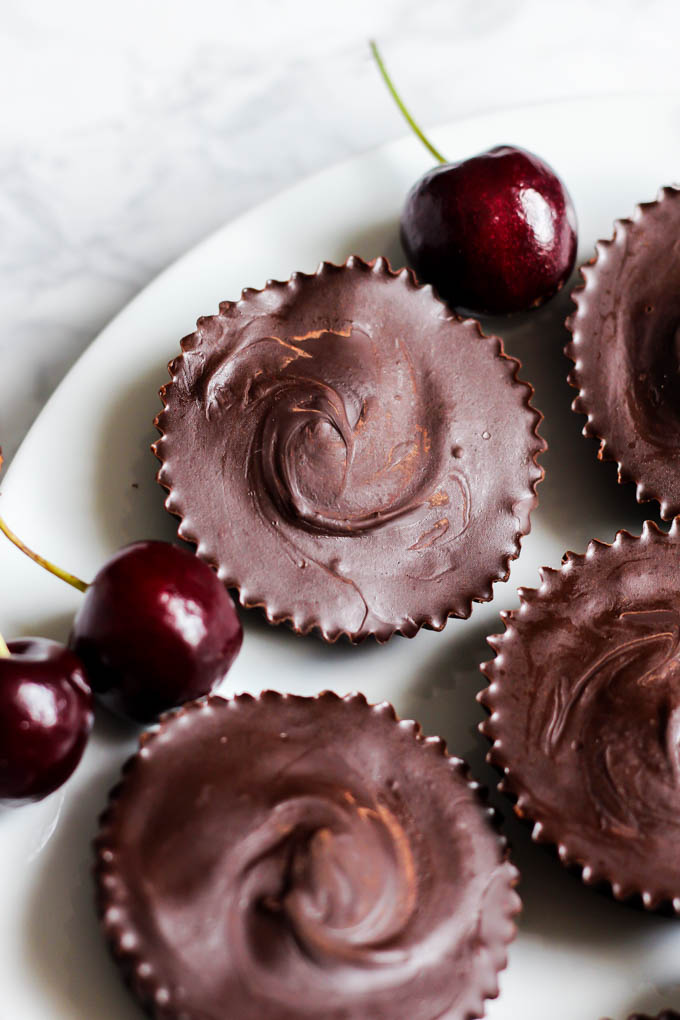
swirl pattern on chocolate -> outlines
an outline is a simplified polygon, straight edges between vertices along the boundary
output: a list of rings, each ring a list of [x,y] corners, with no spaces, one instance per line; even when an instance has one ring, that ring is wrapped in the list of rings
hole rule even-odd
[[[600,440],[600,457],[618,462],[619,482],[635,481],[639,501],[655,499],[661,504],[661,516],[667,520],[680,512],[680,473],[670,466],[680,457],[680,242],[680,189],[663,188],[657,201],[638,206],[634,218],[616,221],[613,239],[598,242],[596,258],[581,269],[584,283],[571,294],[577,307],[567,323],[574,337],[565,350],[575,365],[568,379],[579,391],[572,408],[588,417],[583,434]]]
[[[521,591],[522,610],[508,615],[505,634],[490,641],[498,657],[482,667],[491,684],[479,697],[491,714],[481,730],[494,742],[489,759],[505,773],[503,787],[517,799],[517,813],[536,822],[535,838],[557,844],[563,861],[581,865],[586,881],[607,880],[619,899],[638,893],[648,908],[669,902],[680,912],[680,711],[680,519],[667,535],[648,521],[639,539],[621,531],[611,547],[593,541],[584,557],[568,553],[561,570],[543,570],[541,589]]]
[[[311,1017],[326,1020],[462,1020],[483,1015],[483,1000],[497,993],[497,972],[503,965],[519,902],[513,886],[517,878],[461,761],[447,757],[442,741],[421,738],[416,723],[398,722],[390,705],[368,706],[363,696],[300,698],[268,693],[256,699],[246,695],[227,701],[217,697],[185,707],[145,741],[113,795],[97,841],[97,888],[105,932],[137,996],[157,1017],[193,1020],[298,1020]]]
[[[181,518],[180,536],[196,543],[199,555],[216,565],[224,582],[239,589],[243,605],[263,605],[271,622],[287,620],[301,633],[317,626],[329,641],[346,632],[354,641],[372,634],[384,641],[397,630],[411,637],[423,624],[441,629],[449,615],[468,616],[473,599],[489,599],[492,581],[507,576],[509,561],[517,555],[542,472],[534,460],[544,445],[535,432],[539,416],[529,406],[530,388],[516,381],[517,362],[504,356],[499,339],[482,337],[477,323],[455,319],[427,287],[417,287],[409,271],[393,274],[383,259],[372,265],[351,258],[345,267],[323,264],[316,275],[295,274],[288,283],[269,283],[262,292],[245,291],[241,302],[222,304],[219,315],[199,321],[197,332],[182,342],[183,354],[170,365],[172,382],[163,389],[165,408],[156,421],[162,437],[154,446],[161,462],[159,480],[169,491],[166,507]]]

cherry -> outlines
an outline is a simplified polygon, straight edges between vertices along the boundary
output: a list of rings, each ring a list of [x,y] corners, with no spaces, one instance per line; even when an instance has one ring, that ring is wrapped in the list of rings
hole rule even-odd
[[[85,593],[85,598],[75,618],[69,645],[85,664],[90,683],[98,697],[110,707],[139,721],[149,721],[161,712],[204,695],[225,677],[242,644],[242,628],[231,598],[211,568],[191,553],[169,543],[144,541],[123,548],[102,567]]]
[[[401,215],[401,239],[408,261],[420,279],[433,285],[441,296],[455,306],[476,312],[503,313],[527,310],[543,303],[561,288],[573,269],[577,246],[576,216],[569,194],[558,176],[542,159],[521,148],[504,145],[456,163],[447,163],[416,125],[395,90],[374,43],[373,53],[385,81],[408,123],[440,164],[428,172],[410,190]]]
[[[71,774],[81,759],[93,721],[92,696],[82,664],[73,652],[57,642],[41,638],[24,638],[6,643],[0,637],[0,803],[13,804],[42,799],[60,786]]]
[[[226,676],[242,644],[242,627],[229,594],[212,569],[191,552],[165,542],[145,541],[126,546],[109,559],[89,584],[55,566],[25,546],[0,518],[0,530],[19,548],[44,567],[86,594],[76,615],[68,646],[82,662],[94,694],[109,708],[143,723],[151,720],[160,713],[206,694]]]
[[[408,195],[401,217],[401,240],[409,262],[421,279],[431,283],[450,303],[476,312],[507,313],[534,308],[555,294],[569,277],[575,261],[577,243],[576,222],[572,203],[562,183],[549,166],[532,153],[510,146],[499,146],[467,160],[434,168],[416,183]]]

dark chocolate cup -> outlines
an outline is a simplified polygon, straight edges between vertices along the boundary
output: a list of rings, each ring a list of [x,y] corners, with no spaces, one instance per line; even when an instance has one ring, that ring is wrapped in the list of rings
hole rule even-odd
[[[638,502],[657,500],[662,518],[668,521],[680,512],[680,473],[676,466],[680,459],[680,344],[676,335],[680,313],[680,189],[663,187],[657,200],[637,206],[633,218],[616,221],[613,238],[597,242],[595,257],[580,270],[584,282],[571,293],[576,309],[565,322],[573,337],[564,352],[575,363],[568,380],[579,392],[572,405],[575,412],[588,416],[582,433],[599,441],[598,459],[616,462],[619,483],[636,483]]]
[[[532,387],[517,380],[519,362],[505,355],[500,338],[484,336],[476,320],[456,318],[428,286],[419,286],[410,270],[393,272],[383,257],[370,264],[352,256],[342,267],[323,262],[315,274],[295,273],[288,282],[270,281],[262,291],[245,290],[240,301],[221,304],[219,314],[199,320],[197,331],[182,341],[182,353],[169,366],[171,381],[160,390],[165,409],[155,419],[161,437],[154,445],[168,510],[181,519],[178,531],[238,594],[242,606],[262,608],[271,623],[287,622],[300,635],[316,628],[329,643],[344,635],[357,642],[371,635],[384,642],[396,632],[411,637],[422,627],[442,630],[449,616],[468,617],[473,601],[489,601],[494,581],[506,580],[537,501],[536,487],[543,475],[536,458],[546,447],[536,430],[541,416],[531,406]]]
[[[479,729],[493,743],[487,758],[503,775],[499,788],[514,800],[516,815],[533,825],[533,840],[554,846],[563,864],[581,873],[584,883],[610,890],[618,900],[638,899],[646,909],[680,912],[680,747],[680,518],[666,534],[647,521],[639,538],[620,530],[611,546],[593,540],[583,556],[567,552],[559,569],[542,569],[540,589],[520,589],[521,609],[503,615],[506,631],[488,639],[497,656],[480,667],[490,684],[477,698],[490,714]]]
[[[441,738],[424,738],[417,723],[398,720],[390,704],[370,706],[361,694],[341,698],[329,691],[311,699],[266,692],[256,699],[249,695],[189,703],[142,737],[140,750],[127,763],[100,822],[95,867],[98,907],[106,940],[133,993],[153,1017],[256,1020],[364,1020],[369,1016],[392,1020],[470,1020],[484,1015],[484,1001],[498,994],[497,972],[506,965],[507,946],[516,933],[514,918],[521,905],[514,887],[518,877],[482,792],[461,760],[449,756]]]

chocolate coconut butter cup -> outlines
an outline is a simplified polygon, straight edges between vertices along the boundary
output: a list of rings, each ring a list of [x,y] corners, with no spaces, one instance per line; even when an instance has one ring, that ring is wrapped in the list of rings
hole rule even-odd
[[[536,432],[541,415],[530,406],[531,387],[517,380],[518,362],[504,354],[501,340],[483,335],[477,321],[455,317],[429,286],[418,286],[410,269],[393,273],[384,257],[369,264],[353,256],[342,267],[324,262],[315,274],[296,273],[286,282],[270,281],[262,291],[245,290],[240,301],[222,303],[218,314],[199,320],[196,332],[182,341],[182,352],[169,366],[172,381],[161,389],[164,408],[155,422],[162,436],[153,447],[161,463],[157,479],[167,490],[166,508],[180,518],[179,535],[192,543],[246,607],[262,607],[271,623],[287,622],[300,634],[317,627],[325,641],[344,635],[357,642],[372,634],[383,642],[396,632],[412,637],[422,626],[441,630],[449,616],[468,617],[473,602],[490,600],[494,581],[506,579],[530,520],[542,471],[536,458],[546,445]]]
[[[488,640],[497,656],[481,667],[490,684],[478,698],[490,714],[480,728],[492,742],[488,760],[504,774],[500,788],[514,799],[516,815],[533,823],[533,840],[555,846],[563,863],[581,872],[584,883],[607,885],[618,900],[638,896],[645,908],[680,911],[680,586],[680,519],[675,520],[668,534],[646,521],[640,538],[620,530],[611,546],[593,540],[583,556],[568,552],[560,569],[543,569],[539,589],[520,590],[521,608],[505,615],[505,632]]]
[[[188,704],[142,737],[140,750],[125,766],[122,781],[112,792],[96,844],[96,876],[99,910],[106,939],[135,996],[153,1017],[165,1020],[302,1020],[470,1020],[484,1015],[484,1000],[498,994],[497,972],[504,966],[520,902],[514,888],[517,876],[478,788],[461,760],[449,756],[441,739],[423,737],[416,722],[398,720],[390,704],[368,705],[363,695],[305,698],[266,692],[260,696],[216,697]]]
[[[564,351],[575,364],[568,381],[579,390],[572,409],[588,417],[582,433],[600,441],[598,459],[616,462],[619,482],[635,482],[638,501],[657,500],[662,518],[669,520],[680,511],[680,189],[664,187],[656,201],[639,205],[632,218],[616,221],[613,239],[598,242],[594,259],[582,268],[583,284],[571,294],[577,308],[566,322],[573,338]]]

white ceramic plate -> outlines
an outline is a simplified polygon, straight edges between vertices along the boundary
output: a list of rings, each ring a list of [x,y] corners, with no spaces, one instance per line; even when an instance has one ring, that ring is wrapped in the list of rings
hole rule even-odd
[[[384,252],[402,264],[396,236],[398,213],[406,190],[430,163],[417,141],[406,139],[341,165],[299,185],[217,232],[160,276],[122,312],[88,349],[48,404],[19,451],[2,486],[1,512],[27,542],[65,567],[88,579],[119,545],[140,537],[173,538],[175,525],[165,512],[149,445],[167,363],[199,315],[213,313],[220,299],[237,297],[244,286],[261,287],[268,278],[287,278],[293,270],[313,271],[321,259],[341,261],[352,252],[369,258]],[[423,632],[411,641],[396,637],[386,646],[326,646],[314,636],[301,638],[245,613],[245,643],[225,692],[273,687],[300,693],[363,690],[370,700],[391,699],[400,715],[419,719],[427,732],[441,734],[487,783],[496,780],[484,762],[486,745],[475,729],[483,714],[473,697],[483,684],[476,666],[490,655],[484,636],[501,628],[498,611],[516,605],[516,586],[537,584],[539,564],[557,565],[565,548],[581,551],[592,536],[610,541],[618,527],[638,527],[657,507],[637,508],[632,487],[616,487],[614,467],[596,463],[594,444],[580,437],[582,419],[571,413],[562,321],[570,303],[565,293],[531,317],[486,323],[524,363],[523,376],[534,384],[550,449],[533,530],[507,584],[498,586],[493,603],[476,607],[469,621],[450,621],[443,633]],[[108,791],[136,740],[136,730],[101,713],[83,763],[68,784],[41,804],[0,815],[0,1020],[133,1020],[140,1017],[102,943],[92,903],[90,842]],[[656,1013],[664,1004],[680,1008],[680,924],[639,912],[582,887],[511,818],[506,825],[522,874],[523,918],[501,982],[501,997],[488,1006],[491,1020],[623,1020],[634,1008]],[[610,235],[612,222],[680,176],[680,101],[655,98],[562,103],[477,118],[433,132],[435,143],[453,160],[503,142],[524,145],[553,163],[570,188],[580,219],[580,259],[590,257],[596,237]],[[0,544],[0,630],[8,637],[34,633],[64,639],[80,596],[4,543]],[[509,806],[496,794],[495,801],[507,815]]]

